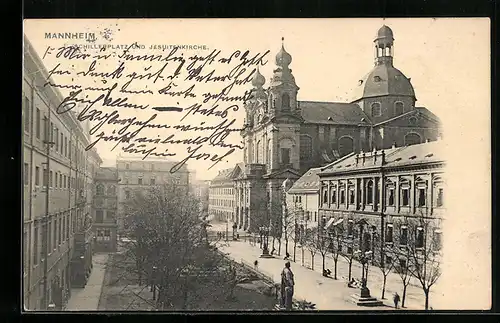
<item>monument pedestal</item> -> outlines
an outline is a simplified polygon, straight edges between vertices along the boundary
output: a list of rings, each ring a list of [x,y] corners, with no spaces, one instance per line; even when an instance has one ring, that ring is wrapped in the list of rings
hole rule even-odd
[[[260,256],[260,258],[275,258],[271,255],[270,255],[268,250],[266,249],[265,248]]]
[[[351,299],[356,305],[361,306],[373,307],[380,306],[384,306],[383,302],[374,297],[371,296],[370,293],[369,289],[366,287],[362,287],[360,291],[360,293],[358,293],[351,295]]]

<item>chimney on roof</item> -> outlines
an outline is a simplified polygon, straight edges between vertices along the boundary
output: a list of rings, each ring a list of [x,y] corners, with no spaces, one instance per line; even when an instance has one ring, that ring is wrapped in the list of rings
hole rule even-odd
[[[381,165],[383,166],[385,163],[385,152],[383,149],[381,152]]]

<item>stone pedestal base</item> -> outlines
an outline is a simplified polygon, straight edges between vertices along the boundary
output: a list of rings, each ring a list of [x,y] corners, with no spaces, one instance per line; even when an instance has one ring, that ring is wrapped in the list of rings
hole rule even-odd
[[[355,294],[351,295],[351,301],[353,301],[356,305],[361,306],[366,306],[370,307],[383,306],[383,302],[374,297],[368,296],[364,296],[359,293],[360,294]]]
[[[275,257],[271,255],[267,252],[263,252],[260,256],[260,258],[273,258]]]

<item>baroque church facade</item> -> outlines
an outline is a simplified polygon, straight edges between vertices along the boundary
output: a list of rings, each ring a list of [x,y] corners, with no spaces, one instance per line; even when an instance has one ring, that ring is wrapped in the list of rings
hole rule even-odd
[[[245,105],[246,117],[244,127],[241,133],[244,143],[244,162],[236,165],[230,177],[234,184],[235,203],[234,220],[240,229],[255,232],[262,226],[281,227],[277,222],[281,217],[284,197],[283,183],[287,179],[288,186],[311,168],[325,166],[350,153],[410,145],[437,140],[442,134],[440,120],[426,108],[416,106],[416,96],[410,80],[393,65],[394,39],[392,30],[384,25],[378,31],[374,41],[375,67],[358,83],[353,101],[349,103],[304,101],[299,100],[299,87],[291,70],[292,56],[282,47],[275,59],[276,67],[267,87],[265,77],[257,70],[252,81],[253,97]]]

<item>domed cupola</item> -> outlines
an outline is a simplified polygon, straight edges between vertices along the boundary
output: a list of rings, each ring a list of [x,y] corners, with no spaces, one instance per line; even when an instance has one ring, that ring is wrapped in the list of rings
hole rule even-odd
[[[363,79],[359,80],[354,93],[353,101],[357,101],[364,98],[383,96],[399,96],[415,98],[415,93],[409,78],[408,78],[399,70],[393,66],[394,42],[393,31],[389,27],[384,25],[378,31],[374,41],[375,59],[375,66]]]
[[[255,73],[253,77],[251,82],[254,88],[259,89],[261,89],[265,83],[265,78],[260,72],[258,67],[258,65]]]
[[[281,49],[276,56],[275,62],[277,67],[273,72],[273,76],[271,80],[270,86],[273,87],[278,86],[282,84],[286,84],[290,85],[295,86],[295,79],[292,73],[292,71],[289,67],[292,61],[292,56],[285,50],[284,45],[284,38],[282,38],[282,45]]]
[[[258,65],[257,68],[251,82],[253,87],[253,94],[254,98],[258,99],[262,99],[266,100],[267,96],[264,89],[263,90],[263,86],[265,83],[265,77],[260,73]]]
[[[292,56],[285,50],[284,45],[283,43],[281,49],[276,56],[276,65],[282,68],[288,68],[292,61]],[[281,39],[284,40],[284,38]]]

